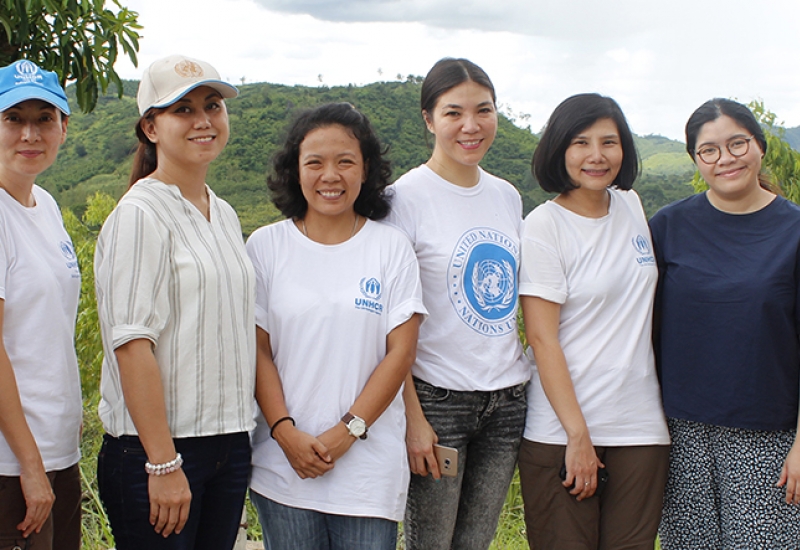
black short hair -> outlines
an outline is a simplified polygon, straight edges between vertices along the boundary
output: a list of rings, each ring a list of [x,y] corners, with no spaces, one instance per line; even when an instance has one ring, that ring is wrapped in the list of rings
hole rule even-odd
[[[571,96],[558,105],[551,115],[533,155],[531,171],[542,189],[549,192],[566,193],[579,187],[568,176],[565,159],[566,151],[574,137],[591,126],[600,119],[610,119],[616,124],[623,153],[622,165],[618,175],[610,186],[624,190],[631,189],[640,171],[640,164],[632,133],[618,104],[612,98],[593,93],[585,93]]]
[[[391,170],[389,159],[385,157],[388,148],[383,148],[378,137],[368,119],[350,103],[327,103],[312,109],[301,112],[289,126],[288,133],[282,148],[275,155],[273,161],[273,173],[268,176],[267,183],[272,195],[272,201],[286,218],[304,218],[308,205],[300,187],[299,174],[299,156],[300,146],[308,133],[319,128],[337,125],[345,128],[358,140],[365,167],[366,177],[354,205],[355,213],[377,221],[387,216],[390,210],[390,201],[385,188],[390,184]]]

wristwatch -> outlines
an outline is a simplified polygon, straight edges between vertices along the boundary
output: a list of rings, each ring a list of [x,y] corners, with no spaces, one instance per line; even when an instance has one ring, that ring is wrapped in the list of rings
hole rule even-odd
[[[363,419],[348,412],[341,419],[345,424],[350,435],[363,440],[367,438],[368,427]]]

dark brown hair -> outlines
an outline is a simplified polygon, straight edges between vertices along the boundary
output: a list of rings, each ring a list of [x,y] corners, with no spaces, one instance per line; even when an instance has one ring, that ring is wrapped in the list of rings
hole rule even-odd
[[[129,180],[129,189],[139,180],[153,173],[157,167],[157,161],[156,146],[145,134],[142,125],[147,121],[151,121],[163,110],[151,108],[137,120],[135,128],[136,135],[139,142],[135,153]]]
[[[350,103],[328,103],[300,113],[290,126],[283,146],[275,155],[273,162],[273,173],[268,176],[267,182],[273,203],[286,218],[303,218],[309,205],[302,193],[299,178],[299,158],[300,146],[308,133],[319,128],[339,125],[346,129],[359,142],[366,173],[360,192],[354,204],[355,213],[376,221],[387,216],[390,210],[390,202],[385,189],[390,183],[391,169],[389,160],[385,157],[386,149],[382,147],[375,131],[367,118]]]
[[[601,119],[611,119],[617,127],[623,154],[622,164],[619,173],[610,186],[629,191],[640,172],[639,159],[631,131],[619,106],[613,99],[594,93],[585,93],[571,96],[558,105],[551,115],[533,155],[531,170],[533,175],[543,190],[558,193],[566,193],[577,188],[567,173],[565,156],[572,139]]]
[[[421,91],[420,104],[422,111],[431,114],[440,96],[456,86],[468,81],[474,82],[486,88],[490,91],[493,102],[496,102],[496,96],[493,84],[484,70],[473,62],[462,58],[442,58],[430,69],[423,82]]]
[[[767,151],[767,141],[760,125],[753,114],[747,106],[732,100],[723,98],[715,98],[706,102],[694,111],[687,122],[685,130],[686,136],[686,149],[693,161],[697,162],[695,149],[699,133],[704,125],[726,115],[734,120],[737,124],[751,133],[758,143],[764,156]],[[775,194],[782,195],[780,188],[772,182],[766,173],[762,170],[758,176],[759,183],[761,187]]]

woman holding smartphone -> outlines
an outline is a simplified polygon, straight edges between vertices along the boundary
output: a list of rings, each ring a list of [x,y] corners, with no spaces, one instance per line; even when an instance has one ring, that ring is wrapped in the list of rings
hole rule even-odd
[[[482,170],[479,165],[495,138],[498,121],[494,88],[487,74],[470,60],[446,58],[436,63],[425,78],[421,92],[421,111],[427,129],[435,138],[433,153],[427,163],[408,172],[395,182],[395,195],[388,221],[403,230],[410,238],[420,264],[424,301],[430,317],[420,329],[417,357],[404,389],[408,425],[406,438],[412,474],[404,526],[407,549],[489,548],[515,467],[525,416],[525,386],[530,376],[530,363],[523,357],[517,330],[517,280],[522,206],[520,195],[511,184]],[[458,450],[458,476],[442,478],[433,449],[436,443]]]
[[[651,338],[653,302],[657,273],[647,223],[639,197],[631,188],[640,168],[632,134],[616,101],[596,94],[580,94],[564,100],[551,115],[533,157],[533,173],[543,190],[559,194],[526,216],[523,234],[520,294],[527,336],[536,360],[528,399],[529,407],[519,462],[528,538],[532,549],[549,550],[572,548],[607,550],[625,549],[652,550],[660,518],[670,440],[661,406]]]

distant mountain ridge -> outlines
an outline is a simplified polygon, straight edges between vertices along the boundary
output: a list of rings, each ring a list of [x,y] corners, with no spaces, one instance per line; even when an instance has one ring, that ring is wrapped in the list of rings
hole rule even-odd
[[[331,101],[348,101],[368,116],[384,144],[388,145],[395,178],[428,159],[432,142],[419,113],[420,78],[405,81],[379,82],[361,86],[315,87],[278,85],[265,83],[242,85],[238,98],[227,101],[231,124],[231,136],[226,148],[210,169],[207,180],[216,193],[230,202],[239,213],[245,233],[281,217],[269,200],[265,181],[272,155],[281,144],[287,125],[298,110]],[[100,190],[118,198],[126,190],[132,155],[137,143],[134,130],[138,115],[134,98],[138,81],[125,81],[122,99],[111,93],[101,97],[95,110],[88,114],[75,112],[70,120],[67,139],[54,166],[38,178],[38,183],[52,192],[60,204],[82,213],[88,195]],[[642,164],[642,175],[635,185],[649,214],[671,201],[692,194],[689,184],[695,169],[682,143],[655,135],[635,137]],[[518,188],[523,198],[525,213],[551,196],[539,189],[530,172],[531,155],[539,138],[528,129],[518,128],[501,112],[496,140],[481,165],[488,171],[508,180]]]
[[[784,138],[791,146],[794,150],[800,151],[800,126],[796,127],[790,128],[785,128]]]

